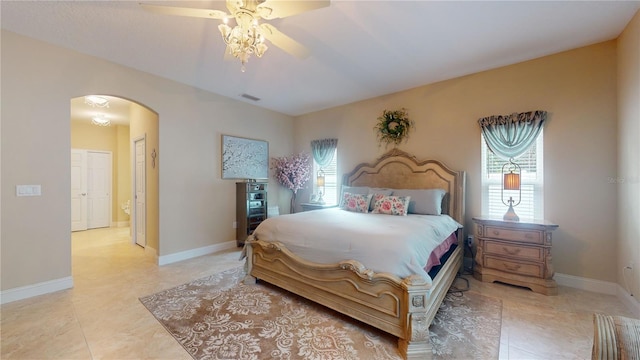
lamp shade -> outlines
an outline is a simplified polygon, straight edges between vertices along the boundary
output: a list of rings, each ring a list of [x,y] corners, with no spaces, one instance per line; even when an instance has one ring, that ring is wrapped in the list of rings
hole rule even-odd
[[[325,176],[322,174],[318,174],[317,179],[316,185],[319,187],[321,187],[325,186]]]
[[[503,186],[504,190],[520,190],[520,174],[511,172],[504,174],[504,179]]]

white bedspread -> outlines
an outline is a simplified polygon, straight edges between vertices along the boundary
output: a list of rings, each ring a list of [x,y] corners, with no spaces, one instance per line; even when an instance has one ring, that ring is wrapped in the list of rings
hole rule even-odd
[[[333,208],[286,215],[270,218],[260,224],[254,232],[255,239],[267,241],[280,241],[291,251],[306,260],[321,263],[336,263],[340,261],[353,259],[359,261],[366,267],[376,272],[387,272],[403,278],[416,273],[430,282],[431,280],[424,268],[432,251],[452,233],[462,226],[447,215],[436,216],[422,215],[394,216],[381,214],[359,213]]]

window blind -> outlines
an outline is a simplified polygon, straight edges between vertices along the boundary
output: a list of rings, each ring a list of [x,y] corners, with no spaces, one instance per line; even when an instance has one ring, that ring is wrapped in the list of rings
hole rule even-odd
[[[325,184],[323,194],[323,199],[326,204],[332,205],[337,204],[337,150],[338,149],[334,150],[334,155],[330,163],[326,166],[321,168],[325,175]],[[317,194],[318,190],[322,190],[322,187],[318,188],[316,184],[316,178],[319,168],[318,164],[314,160],[314,175],[313,179],[314,185],[313,184],[314,193]]]
[[[544,219],[543,208],[543,155],[542,151],[543,135],[541,131],[536,141],[524,154],[514,160],[521,168],[521,202],[514,209],[520,219]],[[501,218],[506,212],[509,207],[503,204],[501,188],[502,184],[502,168],[505,162],[489,150],[482,135],[482,148],[482,213],[491,217]],[[519,191],[505,190],[503,195],[506,202],[511,196],[517,203],[519,195]]]

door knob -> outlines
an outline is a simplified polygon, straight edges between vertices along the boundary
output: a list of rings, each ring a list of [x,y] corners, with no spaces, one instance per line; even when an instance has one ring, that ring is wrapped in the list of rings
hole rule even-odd
[[[86,196],[88,194],[84,193],[81,193],[82,196]]]

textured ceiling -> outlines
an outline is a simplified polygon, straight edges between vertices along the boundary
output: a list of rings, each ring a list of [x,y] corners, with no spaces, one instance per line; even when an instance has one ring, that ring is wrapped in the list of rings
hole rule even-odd
[[[246,72],[241,73],[239,61],[223,61],[225,47],[217,28],[219,20],[162,15],[148,12],[132,1],[1,1],[2,28],[229,97],[294,116],[498,67],[616,38],[640,7],[640,1],[549,1],[539,2],[509,1],[488,2],[482,1],[332,1],[329,7],[269,22],[310,49],[311,56],[303,60],[293,57],[272,45],[261,59],[251,57]],[[153,4],[226,10],[224,1],[148,1]],[[246,93],[261,99],[256,102],[244,99],[240,95]]]

